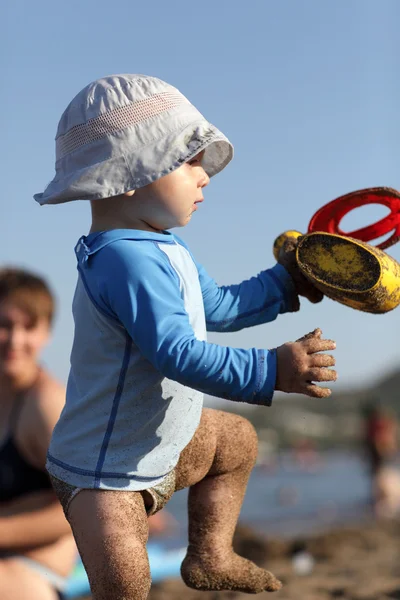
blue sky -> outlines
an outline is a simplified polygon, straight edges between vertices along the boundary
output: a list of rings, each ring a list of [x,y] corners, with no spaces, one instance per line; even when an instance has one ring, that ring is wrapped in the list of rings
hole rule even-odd
[[[235,283],[273,265],[271,246],[276,235],[288,228],[306,230],[310,217],[321,205],[338,196],[363,187],[385,185],[400,189],[399,146],[400,55],[398,48],[399,0],[284,0],[255,0],[245,3],[204,0],[200,3],[120,0],[111,3],[100,0],[49,1],[14,0],[1,9],[3,26],[0,47],[2,74],[0,158],[2,169],[0,264],[24,265],[46,276],[57,293],[59,309],[52,345],[45,352],[45,363],[63,380],[67,379],[72,332],[71,301],[76,279],[73,247],[78,237],[89,230],[89,205],[84,202],[40,208],[31,197],[43,189],[54,174],[54,136],[60,115],[73,96],[92,79],[115,73],[143,73],[158,76],[179,88],[235,145],[235,159],[206,189],[206,200],[187,227],[178,232],[191,247],[197,259],[220,284]],[[213,342],[240,347],[273,347],[296,338],[317,326],[337,341],[338,386],[351,387],[369,383],[400,365],[398,337],[400,308],[383,316],[364,314],[327,300],[315,307],[304,301],[300,313],[280,317],[276,322],[238,333],[210,336]],[[342,222],[345,231],[374,221],[385,214],[383,207],[369,206],[351,214]],[[400,261],[400,243],[388,251]]]

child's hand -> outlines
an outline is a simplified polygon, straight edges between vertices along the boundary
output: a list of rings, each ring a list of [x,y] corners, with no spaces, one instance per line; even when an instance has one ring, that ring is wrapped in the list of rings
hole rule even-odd
[[[319,290],[303,275],[298,266],[296,259],[296,247],[299,239],[290,237],[291,238],[286,239],[279,252],[278,259],[278,263],[285,267],[292,278],[298,295],[306,297],[311,303],[319,303],[323,298],[323,293]]]
[[[319,328],[304,336],[295,342],[288,342],[277,348],[277,373],[275,389],[281,391],[293,393],[299,393],[314,397],[324,398],[331,394],[331,390],[317,385],[311,382],[335,381],[337,377],[336,371],[329,368],[335,365],[335,360],[333,356],[324,354],[317,354],[322,351],[333,350],[337,347],[333,340],[325,340],[321,338],[322,332]]]

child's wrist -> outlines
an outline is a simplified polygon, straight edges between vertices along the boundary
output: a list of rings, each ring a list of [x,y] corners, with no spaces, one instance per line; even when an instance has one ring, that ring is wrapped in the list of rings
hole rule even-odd
[[[280,312],[295,312],[299,310],[300,306],[299,298],[297,292],[295,282],[291,274],[287,268],[278,262],[271,270],[274,276],[278,279],[283,290],[285,304],[284,309]]]
[[[259,383],[250,403],[256,405],[271,406],[275,387],[276,373],[276,349],[272,349],[270,350],[258,350],[258,377]]]

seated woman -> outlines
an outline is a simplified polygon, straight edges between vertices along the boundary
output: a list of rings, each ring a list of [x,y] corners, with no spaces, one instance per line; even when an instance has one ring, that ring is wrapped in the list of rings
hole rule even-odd
[[[65,389],[39,365],[39,354],[49,339],[54,303],[52,294],[43,280],[25,271],[14,269],[0,269],[0,596],[1,600],[54,600],[61,598],[63,585],[76,560],[77,552],[71,531],[53,491],[45,469],[46,454],[52,431],[64,404]]]

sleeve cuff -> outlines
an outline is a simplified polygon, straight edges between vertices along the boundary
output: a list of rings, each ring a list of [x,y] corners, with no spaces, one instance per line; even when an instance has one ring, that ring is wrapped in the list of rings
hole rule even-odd
[[[271,406],[276,382],[277,356],[276,349],[271,350],[258,350],[258,384],[251,403],[255,405]]]
[[[284,305],[280,313],[293,312],[298,310],[298,295],[292,278],[286,269],[278,263],[268,271],[282,292],[284,300]]]

